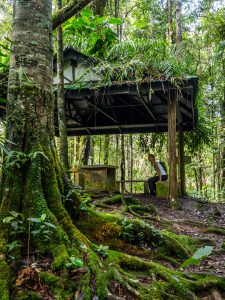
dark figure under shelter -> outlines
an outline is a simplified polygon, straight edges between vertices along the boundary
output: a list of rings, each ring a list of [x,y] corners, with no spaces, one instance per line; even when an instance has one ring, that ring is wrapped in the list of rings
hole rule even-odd
[[[155,194],[156,196],[156,183],[160,181],[166,181],[168,178],[167,172],[165,166],[164,168],[163,164],[157,161],[156,160],[154,155],[153,154],[149,154],[148,156],[148,160],[151,164],[155,170],[156,172],[155,176],[151,177],[148,179],[148,183],[150,191],[150,195],[154,196]]]

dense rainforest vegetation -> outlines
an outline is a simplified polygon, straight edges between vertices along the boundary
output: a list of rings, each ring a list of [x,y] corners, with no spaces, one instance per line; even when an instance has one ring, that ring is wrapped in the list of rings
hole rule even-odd
[[[52,0],[5,0],[0,3],[0,21],[1,25],[0,54],[1,161],[0,216],[0,299],[117,299],[224,299],[225,295],[225,209],[223,205],[225,184],[225,148],[224,144],[225,90],[224,80],[225,70],[225,13],[223,1],[209,0],[196,1],[120,0]],[[134,82],[138,85],[144,79],[168,80],[175,85],[186,76],[198,76],[198,87],[197,106],[199,117],[198,125],[193,132],[185,132],[186,180],[187,197],[180,200],[180,210],[171,210],[166,199],[162,201],[141,196],[130,195],[130,184],[123,187],[123,194],[111,195],[101,195],[84,191],[69,178],[68,170],[89,164],[119,165],[118,178],[129,179],[147,179],[153,171],[146,159],[149,152],[156,154],[160,160],[167,162],[167,134],[163,133],[72,137],[66,137],[63,90],[69,87],[63,85],[63,49],[72,47],[91,58],[85,66],[85,72],[93,72],[101,78],[95,86],[97,94],[99,86],[109,86],[113,83]],[[57,92],[59,137],[55,137],[54,124],[55,98]],[[83,74],[71,84],[69,88],[80,89],[86,85]],[[54,52],[57,57],[58,84],[53,86],[53,63]],[[142,184],[135,183],[132,191],[141,192]]]

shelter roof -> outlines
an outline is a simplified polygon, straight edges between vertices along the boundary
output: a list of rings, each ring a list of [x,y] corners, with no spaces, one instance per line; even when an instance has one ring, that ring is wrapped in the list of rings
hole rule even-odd
[[[188,131],[193,130],[197,124],[198,114],[195,104],[198,80],[196,76],[183,79],[179,83],[173,84],[168,80],[144,80],[138,84],[135,82],[125,82],[121,83],[115,82],[108,86],[104,86],[96,88],[87,88],[77,89],[71,86],[66,87],[65,93],[66,107],[66,115],[68,132],[68,136],[129,133],[164,132],[168,131],[168,102],[171,96],[176,97],[177,105],[177,123],[182,124],[184,130]]]

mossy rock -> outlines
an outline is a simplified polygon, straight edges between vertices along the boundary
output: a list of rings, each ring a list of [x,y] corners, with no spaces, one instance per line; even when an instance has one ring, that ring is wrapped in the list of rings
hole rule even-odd
[[[169,192],[169,181],[160,181],[156,183],[156,190],[157,198],[159,199],[168,198]]]

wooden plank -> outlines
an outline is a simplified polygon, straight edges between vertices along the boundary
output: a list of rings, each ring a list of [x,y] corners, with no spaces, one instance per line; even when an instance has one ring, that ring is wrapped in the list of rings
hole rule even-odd
[[[168,141],[169,163],[169,200],[170,198],[171,207],[176,208],[178,207],[178,202],[177,183],[177,179],[176,158],[176,98],[177,94],[175,90],[170,90],[168,94]]]

